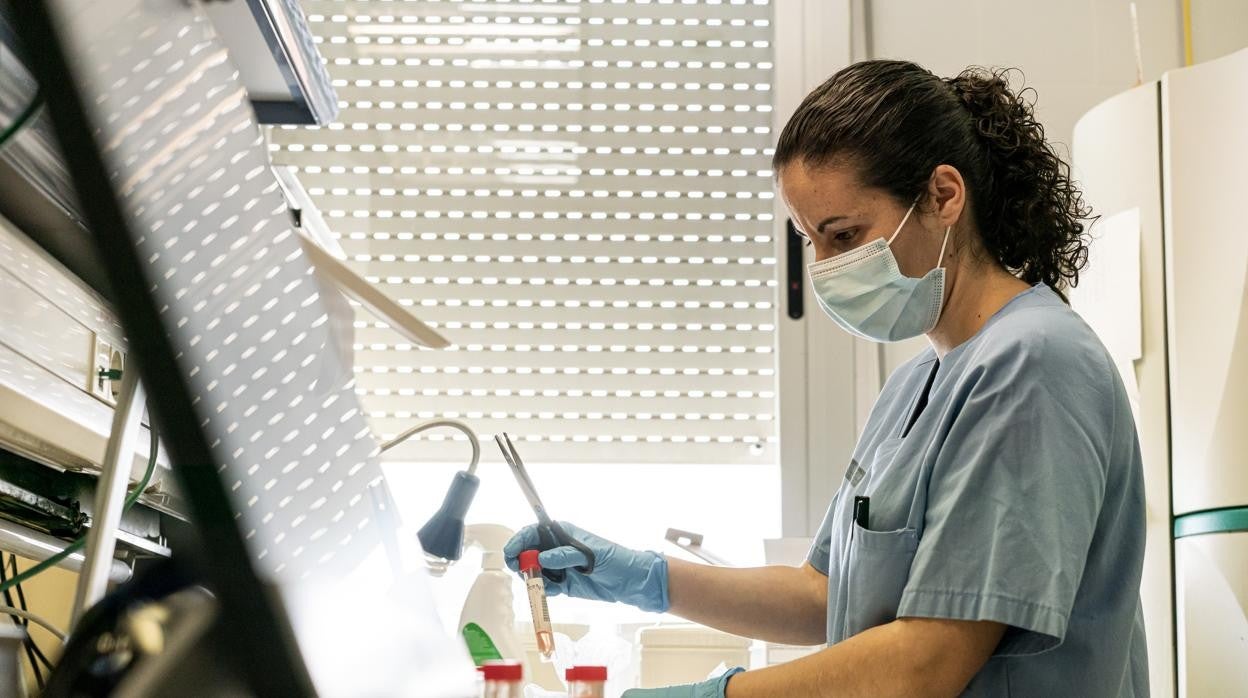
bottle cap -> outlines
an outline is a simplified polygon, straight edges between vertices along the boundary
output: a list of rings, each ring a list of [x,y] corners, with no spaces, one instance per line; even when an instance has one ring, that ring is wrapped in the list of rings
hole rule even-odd
[[[565,673],[565,677],[567,681],[607,681],[607,668],[604,666],[574,666],[567,669]]]
[[[485,680],[490,681],[511,681],[522,680],[523,676],[523,668],[520,662],[515,660],[488,660],[482,666]]]
[[[519,560],[519,567],[521,571],[542,570],[538,560],[540,551],[536,550],[525,550],[520,553]]]

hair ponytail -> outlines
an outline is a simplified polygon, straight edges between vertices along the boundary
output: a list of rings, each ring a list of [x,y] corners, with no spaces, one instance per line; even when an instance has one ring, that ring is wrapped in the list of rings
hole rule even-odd
[[[1033,112],[1034,90],[1012,91],[1008,71],[970,68],[953,78],[942,79],[912,62],[884,60],[859,62],[842,70],[808,95],[782,131],[773,160],[775,171],[797,159],[816,166],[845,161],[854,163],[865,184],[887,190],[902,204],[923,195],[934,167],[946,163],[958,169],[968,186],[972,211],[985,254],[1029,284],[1044,282],[1058,292],[1075,284],[1088,255],[1084,223],[1093,218],[1070,174],[1068,165],[1054,152]]]
[[[1034,117],[1034,90],[1028,88],[1015,92],[1010,89],[1008,72],[973,68],[945,81],[971,116],[975,133],[984,146],[989,163],[976,207],[981,238],[987,252],[1029,284],[1043,282],[1057,290],[1077,284],[1079,271],[1086,264],[1087,250],[1084,220],[1092,220],[1090,207],[1084,205],[1081,192],[1070,178],[1069,167],[1046,140],[1043,127]]]

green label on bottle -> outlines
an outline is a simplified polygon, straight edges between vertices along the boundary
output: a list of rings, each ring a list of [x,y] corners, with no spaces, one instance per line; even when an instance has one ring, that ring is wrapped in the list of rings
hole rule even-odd
[[[504,659],[488,634],[478,625],[474,623],[467,623],[462,630],[462,634],[474,663],[479,666],[488,660]]]

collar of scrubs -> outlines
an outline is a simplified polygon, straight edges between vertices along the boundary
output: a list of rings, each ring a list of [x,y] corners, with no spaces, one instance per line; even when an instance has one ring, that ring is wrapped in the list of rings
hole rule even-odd
[[[1011,308],[1016,305],[1031,297],[1046,297],[1059,300],[1055,293],[1042,281],[1019,293],[1012,298],[999,309],[970,337],[946,353],[943,362],[947,365],[967,347],[974,345],[979,337]],[[936,359],[935,350],[929,346],[925,351],[923,361]]]
[[[934,361],[922,390],[915,404],[912,409],[901,434],[902,438],[906,437],[915,423],[921,415],[928,403],[930,392],[940,366],[940,360]]]

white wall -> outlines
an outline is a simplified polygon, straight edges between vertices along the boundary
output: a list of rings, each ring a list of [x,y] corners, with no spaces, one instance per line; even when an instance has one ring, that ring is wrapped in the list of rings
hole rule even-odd
[[[1248,46],[1248,3],[1243,0],[1192,0],[1191,5],[1192,45],[1193,61],[1199,63],[1224,56]]]
[[[1036,113],[1064,157],[1068,158],[1074,123],[1093,106],[1135,85],[1137,76],[1129,0],[942,0],[864,0],[867,44],[855,57],[912,59],[942,76],[952,76],[969,65],[1010,66],[1022,69],[1027,85],[1037,90]],[[1180,0],[1136,0],[1144,81],[1158,80],[1164,72],[1183,66],[1183,20]],[[1196,62],[1213,59],[1248,45],[1248,0],[1191,0],[1193,57]],[[921,339],[882,348],[883,376],[888,374],[922,347]]]
[[[1135,85],[1137,72],[1128,0],[1047,0],[1043,3],[1020,0],[947,0],[937,3],[920,0],[868,0],[865,14],[867,45],[862,53],[873,57],[913,60],[942,76],[951,76],[970,65],[1017,67],[1023,71],[1026,85],[1037,90],[1036,113],[1063,157],[1068,157],[1074,122],[1092,106]],[[1179,1],[1139,0],[1137,4],[1144,80],[1152,80],[1182,64],[1182,15]],[[924,339],[883,346],[881,353],[885,376],[923,347]]]
[[[942,76],[952,76],[968,65],[1021,67],[1028,83],[1038,91],[1037,114],[1053,141],[1069,144],[1075,121],[1093,105],[1136,84],[1136,67],[1128,0],[1048,0],[1041,2],[1018,0],[947,0],[937,3],[918,0],[871,2],[868,18],[872,56],[914,60]],[[1153,80],[1182,63],[1182,19],[1179,1],[1138,0],[1144,81]]]

